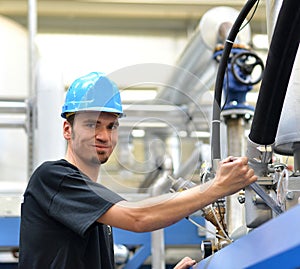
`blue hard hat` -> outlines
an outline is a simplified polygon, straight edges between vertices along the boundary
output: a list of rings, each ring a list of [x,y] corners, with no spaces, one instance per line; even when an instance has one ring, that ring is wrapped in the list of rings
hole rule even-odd
[[[123,112],[119,89],[116,84],[107,77],[104,73],[98,72],[92,72],[75,80],[71,85],[68,90],[66,95],[65,102],[62,108],[61,116],[66,119],[66,114],[74,112],[83,111],[95,111],[116,113],[122,116]]]

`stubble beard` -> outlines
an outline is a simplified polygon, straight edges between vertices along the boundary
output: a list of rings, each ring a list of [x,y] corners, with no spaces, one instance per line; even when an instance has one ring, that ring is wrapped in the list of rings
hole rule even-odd
[[[108,161],[109,157],[106,156],[106,152],[96,152],[96,156],[93,156],[91,160],[92,163],[99,165],[106,163]]]

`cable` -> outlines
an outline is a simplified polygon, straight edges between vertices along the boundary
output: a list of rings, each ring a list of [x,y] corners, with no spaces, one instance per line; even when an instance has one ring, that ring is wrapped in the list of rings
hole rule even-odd
[[[228,69],[227,67],[225,71],[226,73],[226,77],[225,75],[226,83],[226,88],[225,90],[226,94],[224,102],[222,106],[221,111],[223,111],[226,105],[228,99],[229,93],[229,74]]]
[[[257,0],[256,6],[255,7],[249,19],[245,24],[240,27],[239,32],[245,28],[250,22],[253,18],[257,10],[260,0]]]
[[[223,228],[219,221],[213,208],[211,204],[210,206],[211,208],[211,210],[218,225],[220,229],[225,236],[225,239],[230,241],[231,243],[233,240],[229,238],[229,237]]]
[[[224,222],[224,214],[220,214],[221,218],[221,222],[219,223],[221,223],[221,227],[219,228],[223,227],[224,231],[223,231],[228,237],[228,231],[227,233],[226,228]],[[220,205],[219,200],[215,203],[217,203],[218,211],[221,212],[221,208]]]
[[[228,240],[228,239],[220,235],[219,235],[214,232],[209,230],[195,221],[190,217],[187,217],[187,221],[188,220],[197,227],[201,230],[205,232],[207,232],[215,236],[216,237],[226,240]]]

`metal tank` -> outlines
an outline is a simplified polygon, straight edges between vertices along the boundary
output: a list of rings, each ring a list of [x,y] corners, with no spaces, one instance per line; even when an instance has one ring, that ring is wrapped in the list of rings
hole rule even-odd
[[[1,35],[0,56],[2,60],[0,64],[0,145],[1,149],[0,162],[1,173],[0,182],[0,215],[11,216],[19,215],[19,205],[24,190],[29,178],[32,164],[34,168],[39,165],[42,161],[64,157],[65,147],[65,142],[62,135],[62,121],[60,117],[61,104],[63,103],[64,87],[60,70],[55,64],[43,59],[35,60],[36,69],[32,70],[34,82],[34,91],[30,90],[29,57],[31,52],[28,48],[28,31],[16,23],[4,17],[0,17],[0,31]],[[34,137],[34,141],[30,142],[30,137]],[[32,126],[30,122],[36,123]]]
[[[36,119],[37,125],[34,131],[34,138],[35,140],[33,154],[33,169],[45,161],[59,159],[65,156],[66,142],[63,136],[62,128],[63,124],[63,119],[60,117],[62,105],[64,101],[64,86],[62,72],[57,66],[57,63],[46,59],[40,58],[37,63],[36,86],[36,98],[33,99],[33,106],[36,113],[34,116]]]
[[[0,31],[1,35],[0,54],[1,61],[0,66],[0,146],[1,148],[0,163],[1,174],[0,181],[13,182],[17,181],[21,182],[26,180],[27,176],[27,140],[25,119],[26,111],[26,105],[24,102],[28,94],[28,64],[27,33],[25,29],[21,26],[9,19],[4,17],[0,17]]]

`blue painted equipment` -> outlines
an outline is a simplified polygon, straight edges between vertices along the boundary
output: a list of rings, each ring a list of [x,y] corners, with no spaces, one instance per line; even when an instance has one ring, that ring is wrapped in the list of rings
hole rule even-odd
[[[138,246],[137,250],[124,266],[123,269],[137,269],[141,267],[145,261],[151,254],[151,233],[136,233],[116,228],[113,228],[114,236],[114,243],[118,244],[122,244],[129,247],[132,246]],[[165,245],[168,246],[179,246],[181,247],[185,245],[189,246],[193,245],[199,246],[199,253],[200,251],[200,245],[202,241],[206,237],[198,235],[198,228],[193,224],[187,220],[183,219],[177,223],[168,227],[164,229]],[[204,225],[204,219],[201,217],[192,217],[198,224]],[[178,259],[180,260],[180,256]]]
[[[231,53],[227,67],[227,71],[224,80],[223,87],[225,95],[225,104],[223,110],[234,109],[248,109],[253,111],[255,109],[253,107],[246,103],[246,94],[253,89],[253,85],[257,84],[261,80],[264,67],[262,60],[254,53],[245,48],[232,48]],[[217,62],[223,52],[223,50],[219,50],[213,55]],[[258,76],[254,76],[253,72],[255,68],[259,70]]]
[[[0,250],[8,250],[16,248],[18,248],[19,244],[19,237],[20,217],[0,217]]]
[[[113,228],[114,238],[114,244],[121,244],[127,246],[138,246],[137,250],[124,266],[123,269],[136,269],[140,268],[148,257],[151,255],[151,233],[136,233],[116,228]],[[200,244],[205,237],[198,235],[198,228],[188,220],[184,219],[164,229],[165,242],[166,246],[179,246],[186,245],[190,246],[193,245],[199,246],[199,252],[200,250]],[[0,250],[7,250],[18,249],[19,245],[19,237],[20,217],[0,217]],[[198,224],[204,225],[204,219],[200,217],[192,217]]]
[[[298,232],[300,223],[300,205],[295,207],[255,229],[245,236],[241,238],[209,257],[201,261],[201,262],[192,268],[197,269],[220,269],[239,269],[243,268],[252,269],[264,269],[268,268],[277,269],[293,269],[300,268],[300,261],[299,257],[300,253],[300,236]]]

